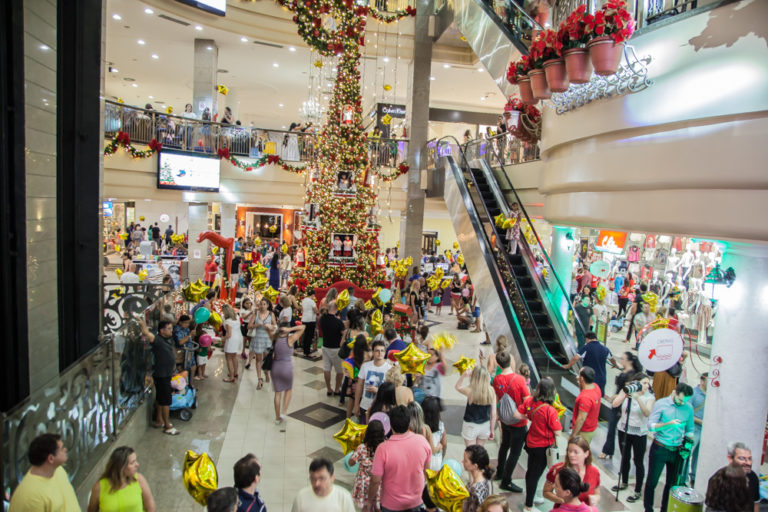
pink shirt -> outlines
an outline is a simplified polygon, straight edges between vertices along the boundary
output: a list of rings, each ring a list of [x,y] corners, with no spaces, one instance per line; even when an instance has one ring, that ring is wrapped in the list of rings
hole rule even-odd
[[[428,467],[431,457],[431,448],[423,436],[408,432],[404,434],[396,434],[376,448],[371,475],[382,477],[381,498],[381,505],[387,509],[398,510],[410,509],[422,504],[422,494],[425,483],[424,469]]]

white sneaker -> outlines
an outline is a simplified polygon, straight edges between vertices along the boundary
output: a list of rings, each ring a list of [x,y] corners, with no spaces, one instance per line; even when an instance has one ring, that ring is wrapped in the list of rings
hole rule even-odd
[[[546,503],[546,501],[543,496],[536,494],[534,497],[533,501],[535,505],[541,505],[545,503]]]

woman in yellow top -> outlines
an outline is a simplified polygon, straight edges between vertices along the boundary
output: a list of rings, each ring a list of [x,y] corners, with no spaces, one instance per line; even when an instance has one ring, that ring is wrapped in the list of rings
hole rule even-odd
[[[122,446],[115,449],[110,457],[105,470],[100,479],[92,489],[87,512],[156,512],[155,502],[146,479],[138,471],[139,465],[135,452],[131,447]]]

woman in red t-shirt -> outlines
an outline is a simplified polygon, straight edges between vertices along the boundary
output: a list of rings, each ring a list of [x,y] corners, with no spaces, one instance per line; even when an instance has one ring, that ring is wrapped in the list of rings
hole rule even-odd
[[[580,497],[590,485],[581,479],[576,471],[570,468],[562,468],[556,476],[554,486],[557,495],[562,500],[562,504],[558,507],[560,512],[598,512],[597,507],[586,504],[581,501]]]
[[[562,426],[559,421],[557,411],[552,405],[555,400],[556,390],[554,383],[550,377],[544,377],[538,384],[532,396],[525,399],[518,409],[516,416],[517,421],[527,418],[531,422],[526,438],[525,448],[528,454],[528,465],[525,477],[526,486],[525,505],[525,512],[532,510],[534,495],[539,481],[547,466],[547,449],[556,443],[557,434],[562,431]]]
[[[592,465],[592,456],[588,442],[578,436],[568,441],[565,461],[552,466],[546,476],[546,482],[543,489],[543,497],[555,503],[555,508],[566,502],[561,496],[554,493],[555,485],[555,479],[559,471],[564,468],[571,468],[577,472],[582,482],[589,485],[589,489],[578,494],[578,498],[583,504],[595,506],[599,500],[600,475],[598,469]]]

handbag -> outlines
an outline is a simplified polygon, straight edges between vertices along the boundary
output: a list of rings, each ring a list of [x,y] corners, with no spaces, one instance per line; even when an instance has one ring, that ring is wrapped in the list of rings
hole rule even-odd
[[[269,371],[272,369],[274,358],[274,348],[270,348],[266,354],[263,360],[262,365],[262,370]]]
[[[548,446],[545,453],[546,455],[547,467],[550,467],[554,464],[559,460],[559,455],[556,436],[553,435],[553,441],[552,445]],[[543,407],[548,404],[542,403],[530,412],[528,418],[532,421],[533,414],[539,409]]]

